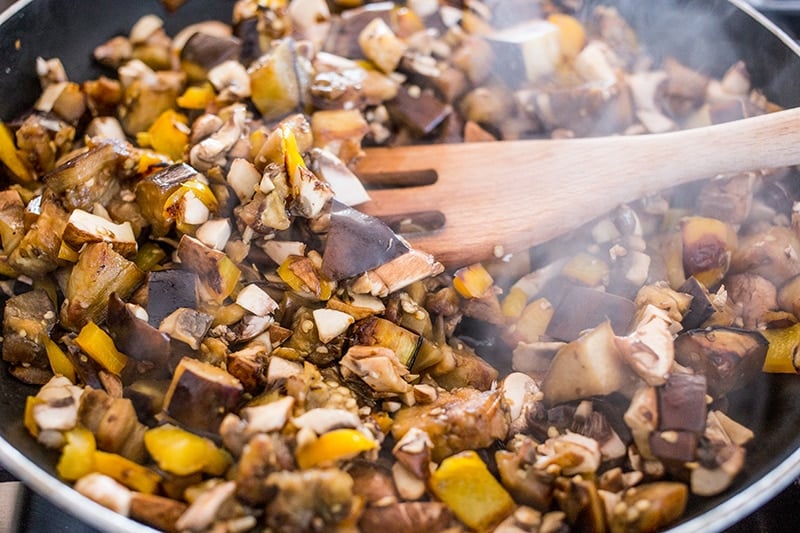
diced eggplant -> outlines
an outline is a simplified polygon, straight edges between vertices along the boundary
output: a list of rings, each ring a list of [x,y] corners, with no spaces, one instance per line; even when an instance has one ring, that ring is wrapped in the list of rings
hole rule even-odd
[[[147,308],[148,322],[151,326],[158,327],[165,318],[179,308],[188,308],[193,309],[197,307],[198,297],[198,279],[196,274],[192,271],[176,269],[165,269],[148,273],[147,288]]]
[[[126,160],[131,157],[130,151],[125,144],[114,141],[104,141],[85,152],[71,159],[43,177],[44,183],[58,195],[67,209],[81,209],[90,211],[95,203],[106,204],[118,189],[117,178]]]
[[[711,300],[708,289],[691,275],[682,286],[678,288],[678,291],[691,295],[692,299],[688,312],[683,316],[682,325],[685,330],[691,330],[699,327],[715,313],[716,309]]]
[[[174,373],[173,378],[164,400],[164,412],[189,429],[207,433],[216,433],[225,415],[239,405],[244,390],[240,381],[224,370],[204,362],[184,357],[179,363]]]
[[[120,76],[123,80],[124,94],[122,104],[119,109],[119,117],[126,133],[133,136],[140,132],[146,131],[155,121],[162,112],[175,107],[176,100],[183,90],[185,83],[185,74],[175,71],[162,71],[154,72],[141,62],[135,60],[120,68]]]
[[[190,308],[181,307],[175,310],[162,320],[159,326],[159,331],[167,334],[173,339],[188,345],[193,350],[198,350],[202,341],[209,329],[213,320],[213,316]]]
[[[701,284],[710,289],[716,288],[728,270],[731,256],[737,248],[737,240],[736,233],[730,225],[717,219],[702,217],[690,217],[681,221],[681,231],[683,242],[683,261],[685,276],[694,276]]]
[[[78,329],[90,321],[100,323],[105,320],[108,307],[108,295],[115,292],[120,298],[127,299],[144,279],[144,273],[132,262],[127,260],[115,251],[110,243],[101,242],[86,245],[80,254],[77,262],[70,273],[60,314],[61,325],[69,329]]]
[[[237,37],[231,36],[223,37],[199,31],[187,39],[180,53],[181,68],[188,74],[190,80],[202,80],[206,78],[209,70],[226,61],[238,59],[241,49],[241,42]]]
[[[678,482],[663,481],[643,484],[629,489],[624,493],[620,503],[614,507],[612,514],[608,519],[611,525],[612,531],[637,531],[641,532],[662,530],[677,520],[682,516],[686,508],[689,494],[685,484]]]
[[[547,335],[560,340],[569,341],[576,339],[582,331],[592,328],[606,321],[610,321],[611,329],[618,334],[627,333],[637,307],[628,299],[609,293],[593,289],[578,287],[570,287],[565,290],[563,297],[555,307],[552,318],[549,323],[546,331]]]
[[[387,103],[387,108],[395,121],[404,126],[416,137],[423,137],[433,132],[453,111],[451,106],[442,101],[430,90],[424,90],[412,96],[411,89],[402,86],[393,100]]]
[[[2,355],[4,361],[17,365],[28,365],[39,368],[48,368],[48,359],[45,345],[45,341],[49,339],[49,334],[55,325],[56,311],[53,302],[44,290],[38,289],[9,298],[5,304],[5,309],[3,319],[3,332]]]
[[[224,252],[210,248],[191,236],[183,235],[178,245],[177,254],[184,266],[196,274],[199,282],[198,291],[201,299],[221,303],[232,293],[241,274],[239,269]]]
[[[0,241],[4,253],[8,254],[18,246],[25,234],[24,221],[24,211],[25,207],[18,191],[10,189],[0,192]]]
[[[49,199],[41,199],[41,212],[22,238],[18,246],[13,250],[8,258],[8,265],[20,274],[24,274],[34,278],[40,278],[58,268],[58,258],[62,243],[61,236],[67,222],[67,214],[53,201]]]
[[[350,335],[352,345],[371,346],[380,346],[390,349],[397,357],[400,362],[408,368],[412,367],[422,341],[420,336],[383,318],[375,317],[369,317],[354,323]]]
[[[253,103],[265,120],[274,120],[279,119],[298,109],[301,103],[301,82],[299,78],[297,60],[294,41],[290,39],[283,39],[272,43],[271,50],[261,57],[249,67],[248,71],[250,78]]]
[[[156,415],[162,412],[163,405],[165,396],[170,384],[170,380],[137,380],[126,386],[123,391],[124,397],[130,399],[138,415],[144,423],[151,425],[156,421]]]
[[[185,511],[187,507],[185,503],[166,497],[153,494],[146,494],[141,492],[133,491],[131,495],[129,511],[131,518],[160,530],[167,531],[177,531],[176,527],[176,523],[178,519]]]
[[[331,222],[323,258],[322,272],[332,280],[337,281],[358,275],[399,257],[409,251],[408,245],[379,219],[365,215],[334,200],[331,216]]]
[[[79,413],[80,423],[96,436],[98,449],[119,454],[134,461],[142,461],[145,456],[143,437],[145,428],[138,420],[133,404],[130,400],[121,398],[113,398],[101,390],[87,389],[81,398]]]
[[[499,390],[482,392],[468,387],[454,390],[450,393],[442,392],[434,402],[401,408],[396,414],[391,430],[394,437],[399,440],[414,427],[425,431],[433,442],[432,459],[437,462],[455,453],[466,450],[483,448],[490,445],[497,439],[505,439],[508,431],[508,423]]]
[[[541,384],[545,402],[550,406],[577,399],[589,398],[594,395],[605,395],[628,389],[633,381],[633,373],[626,365],[616,344],[614,333],[609,322],[605,321],[576,340],[567,344],[557,352]]]
[[[438,385],[448,390],[463,387],[470,387],[480,390],[489,390],[497,380],[499,371],[467,346],[463,345],[459,348],[452,348],[452,354],[455,368],[444,373],[437,373],[435,367],[429,371]]]
[[[524,81],[535,81],[544,76],[551,74],[559,63],[561,56],[561,49],[558,27],[551,23],[540,19],[533,20],[494,32],[486,37],[491,45],[495,56],[502,59],[503,68],[498,71],[513,87]]]
[[[136,186],[135,190],[137,203],[145,219],[151,224],[153,233],[156,237],[165,235],[169,230],[173,221],[168,217],[165,209],[168,198],[179,188],[181,184],[197,176],[198,171],[186,164],[180,163],[168,167],[141,180]]]
[[[669,377],[664,385],[657,387],[659,420],[658,427],[660,431],[671,430],[678,430],[692,431],[698,433],[702,432],[705,425],[707,410],[706,396],[707,392],[706,377],[700,374],[691,374],[676,372]]]
[[[367,122],[360,111],[352,109],[342,109],[340,110],[324,110],[316,111],[311,117],[311,126],[315,147],[327,150],[347,164],[362,155],[361,144],[363,137],[368,133],[369,129]]]
[[[757,331],[723,327],[690,330],[678,336],[675,341],[675,354],[677,362],[705,376],[709,394],[716,398],[720,398],[730,392],[746,385],[760,370],[764,362],[769,345],[766,339]]]
[[[686,431],[682,431],[668,430],[655,432],[650,435],[649,443],[650,449],[654,456],[663,461],[670,462],[677,462],[684,463],[696,460],[697,442],[698,438],[696,432]]]
[[[133,310],[124,303],[117,294],[112,293],[109,298],[106,326],[115,342],[116,347],[122,352],[131,357],[140,361],[147,361],[159,365],[165,364],[170,355],[170,341],[167,335],[137,316]]]
[[[410,502],[398,502],[384,506],[371,506],[364,510],[358,523],[360,528],[365,531],[380,530],[386,533],[412,533],[420,531],[434,531],[446,529],[452,519],[450,511],[444,503],[438,502],[408,501]]]

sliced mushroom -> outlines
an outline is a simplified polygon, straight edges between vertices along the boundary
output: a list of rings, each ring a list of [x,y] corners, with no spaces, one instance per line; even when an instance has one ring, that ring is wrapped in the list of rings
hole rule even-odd
[[[440,502],[428,502],[415,501],[411,502],[398,502],[385,506],[375,506],[369,507],[363,512],[359,521],[359,527],[366,531],[379,530],[389,533],[415,533],[421,531],[435,531],[447,528],[451,520],[451,515],[446,505]]]
[[[628,336],[616,338],[616,344],[623,358],[647,384],[654,386],[663,384],[672,368],[674,361],[673,337],[670,328],[673,321],[667,312],[653,305],[649,304],[638,313],[632,333]]]
[[[132,492],[127,488],[110,477],[106,475],[98,473],[90,473],[76,481],[74,488],[76,491],[90,499],[124,516],[128,516],[130,509],[132,496]]]

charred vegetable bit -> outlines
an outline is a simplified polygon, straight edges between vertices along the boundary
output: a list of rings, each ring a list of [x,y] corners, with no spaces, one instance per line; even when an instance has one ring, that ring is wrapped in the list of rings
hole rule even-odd
[[[684,516],[689,502],[723,494],[747,467],[748,442],[770,438],[738,422],[754,420],[728,397],[759,379],[759,371],[800,374],[800,213],[796,169],[764,169],[680,187],[621,206],[579,230],[527,251],[451,271],[397,233],[435,231],[443,223],[429,212],[383,221],[358,212],[370,194],[352,170],[367,146],[657,133],[769,112],[780,108],[751,86],[746,64],[738,61],[718,80],[671,57],[652,57],[614,7],[577,2],[235,0],[230,23],[204,20],[170,35],[168,22],[150,14],[87,54],[116,76],[75,81],[56,57],[36,61],[42,92],[31,111],[0,124],[0,272],[4,306],[2,355],[12,377],[42,387],[25,401],[23,426],[56,460],[54,471],[81,494],[130,518],[164,531],[427,531],[650,532],[669,528]]]

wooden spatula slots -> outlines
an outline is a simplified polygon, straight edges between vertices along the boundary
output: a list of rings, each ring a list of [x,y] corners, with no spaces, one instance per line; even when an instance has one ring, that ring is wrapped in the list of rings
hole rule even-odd
[[[533,140],[378,148],[370,148],[355,170],[367,183],[384,182],[381,188],[370,191],[371,201],[357,207],[367,214],[397,220],[410,213],[442,213],[443,223],[439,229],[406,235],[415,247],[433,254],[448,267],[460,266],[495,257],[497,253],[516,252],[572,230],[622,204],[680,184],[721,174],[800,164],[800,107],[714,126],[661,134],[560,140]],[[427,184],[386,187],[386,174],[399,175],[410,171],[425,171]]]

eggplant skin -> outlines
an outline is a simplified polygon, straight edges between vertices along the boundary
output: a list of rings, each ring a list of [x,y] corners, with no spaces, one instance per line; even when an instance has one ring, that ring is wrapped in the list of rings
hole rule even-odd
[[[54,326],[56,317],[54,304],[44,290],[38,289],[12,297],[6,302],[3,323],[3,335],[2,352],[3,360],[13,364],[20,364],[42,368],[48,368],[48,361],[44,341],[49,335]]]
[[[708,393],[715,398],[719,398],[744,386],[759,373],[765,359],[769,345],[766,339],[758,331],[727,327],[713,327],[687,331],[678,336],[675,341],[675,357],[677,362],[705,375],[707,379]]]

